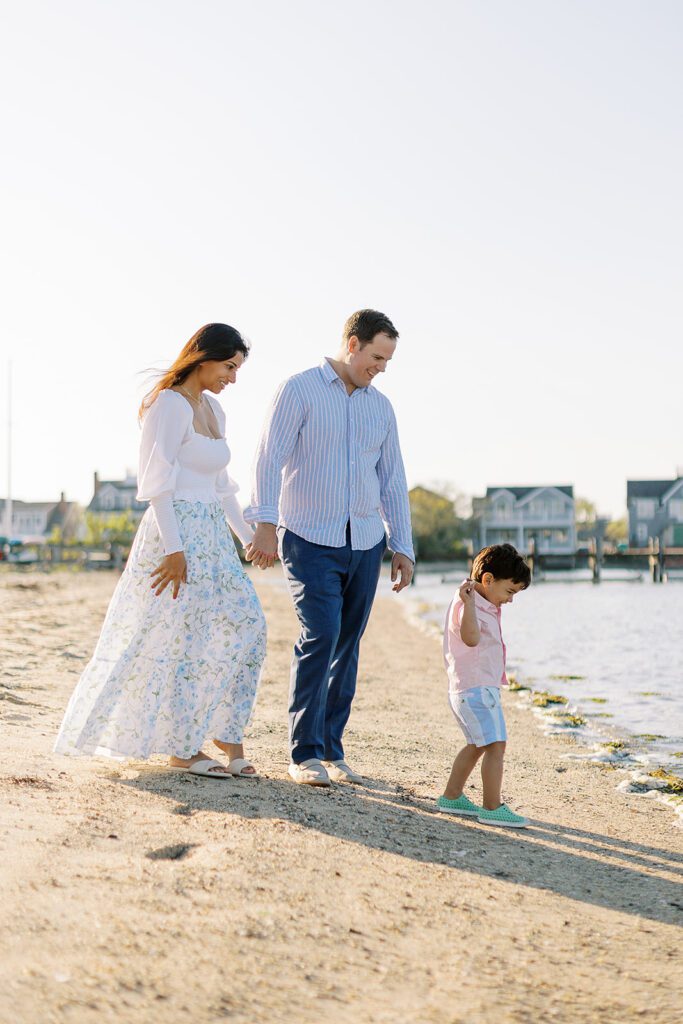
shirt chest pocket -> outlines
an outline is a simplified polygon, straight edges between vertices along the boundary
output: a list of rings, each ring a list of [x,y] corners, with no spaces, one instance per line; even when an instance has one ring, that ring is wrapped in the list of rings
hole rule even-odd
[[[381,421],[373,421],[357,424],[355,432],[356,435],[355,440],[359,450],[369,456],[376,455],[376,462],[381,451],[381,447],[385,440],[387,433],[387,425]]]

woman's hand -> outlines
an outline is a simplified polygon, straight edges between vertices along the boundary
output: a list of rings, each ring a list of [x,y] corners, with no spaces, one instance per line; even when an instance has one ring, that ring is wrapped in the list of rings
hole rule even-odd
[[[257,567],[264,570],[273,566],[277,556],[277,538],[275,525],[268,523],[259,523],[256,527],[252,540],[245,549],[245,557],[247,561],[251,562]]]
[[[172,594],[173,599],[177,598],[181,582],[187,583],[187,564],[183,550],[165,556],[160,565],[151,573],[152,585],[156,596],[160,595],[170,583],[173,587]]]

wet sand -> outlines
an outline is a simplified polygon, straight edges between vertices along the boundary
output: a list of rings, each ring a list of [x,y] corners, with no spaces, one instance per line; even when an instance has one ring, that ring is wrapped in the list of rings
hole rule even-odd
[[[438,646],[403,617],[401,597],[378,599],[362,649],[359,689],[347,735],[347,756],[369,779],[365,787],[336,786],[329,792],[294,786],[287,778],[286,709],[289,657],[297,626],[285,591],[256,577],[269,625],[268,657],[247,750],[265,776],[259,780],[206,780],[167,770],[161,759],[148,763],[59,758],[50,752],[67,699],[93,648],[115,580],[112,574],[41,574],[0,573],[0,655],[2,908],[0,1014],[1,1022],[234,1022],[238,1024],[403,1021],[446,1024],[672,1022],[680,1021],[683,842],[668,808],[615,791],[611,768],[564,760],[572,740],[542,736],[531,713],[505,695],[510,740],[504,792],[508,802],[534,820],[527,831],[503,831],[435,812],[434,798],[441,792],[460,738],[448,708]]]

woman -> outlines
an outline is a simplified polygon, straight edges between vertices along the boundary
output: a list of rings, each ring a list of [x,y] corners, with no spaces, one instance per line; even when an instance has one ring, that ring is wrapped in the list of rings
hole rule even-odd
[[[55,746],[55,752],[141,758],[157,754],[170,755],[170,766],[212,778],[255,777],[255,767],[243,757],[242,736],[251,714],[265,650],[265,622],[258,598],[241,565],[228,526],[228,521],[248,551],[253,529],[246,523],[236,498],[237,487],[225,471],[231,455],[225,437],[225,415],[219,403],[204,392],[219,394],[235,380],[249,348],[237,330],[222,323],[201,327],[143,401],[140,410],[142,425],[137,499],[151,502],[140,523],[128,562],[112,598],[95,652],[72,695]],[[201,748],[207,735],[228,758],[227,766],[209,757]]]

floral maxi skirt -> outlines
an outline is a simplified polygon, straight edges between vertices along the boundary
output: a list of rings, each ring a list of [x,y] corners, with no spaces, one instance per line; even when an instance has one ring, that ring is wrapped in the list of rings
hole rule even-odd
[[[221,504],[174,501],[187,563],[187,580],[174,601],[170,585],[157,597],[151,588],[150,575],[165,555],[152,508],[145,513],[135,538],[128,562],[111,600],[93,658],[84,671],[69,702],[55,746],[56,753],[143,758],[159,754],[190,758],[208,737],[231,743],[241,742],[252,711],[265,650],[265,621],[258,597],[239,560]]]

